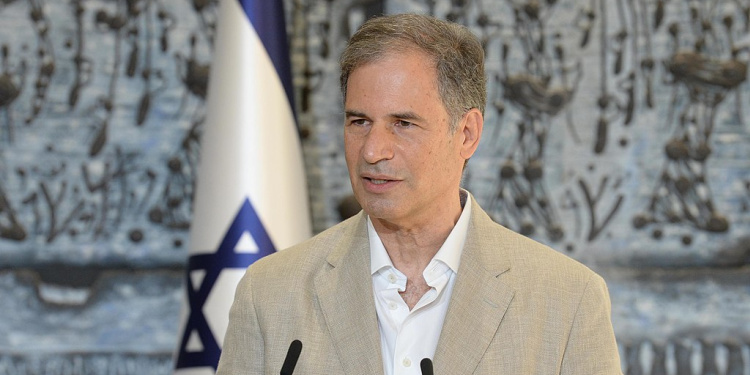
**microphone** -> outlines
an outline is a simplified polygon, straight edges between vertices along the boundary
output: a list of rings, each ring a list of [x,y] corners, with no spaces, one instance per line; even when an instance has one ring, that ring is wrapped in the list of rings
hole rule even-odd
[[[300,355],[302,349],[302,345],[301,341],[295,339],[291,343],[288,350],[286,357],[283,364],[281,368],[280,375],[292,375],[295,367]]]
[[[421,360],[420,365],[422,375],[433,375],[433,366],[432,362],[429,358],[425,358]]]

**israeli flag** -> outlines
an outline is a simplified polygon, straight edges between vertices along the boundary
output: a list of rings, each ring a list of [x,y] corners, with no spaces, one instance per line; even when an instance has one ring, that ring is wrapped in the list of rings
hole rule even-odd
[[[175,362],[175,374],[214,374],[218,363],[236,285],[249,265],[259,258],[309,238],[311,233],[306,185],[298,133],[293,112],[290,64],[282,0],[221,0],[214,57],[211,69],[207,101],[207,116],[201,141],[201,152],[189,245],[190,256],[187,268],[187,295]]]

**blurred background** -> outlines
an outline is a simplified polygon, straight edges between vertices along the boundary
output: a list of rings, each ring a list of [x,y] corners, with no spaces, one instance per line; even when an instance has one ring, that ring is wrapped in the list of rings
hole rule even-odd
[[[481,38],[486,50],[488,102],[483,142],[467,168],[463,183],[496,221],[587,264],[607,279],[612,299],[613,318],[625,374],[750,375],[750,124],[750,91],[747,81],[750,40],[750,0],[285,0],[296,104],[309,190],[311,223],[317,234],[355,211],[342,150],[342,108],[338,85],[338,57],[350,34],[368,17],[383,13],[408,12],[426,13],[465,24]],[[170,374],[177,345],[193,194],[205,110],[204,106],[217,20],[216,0],[0,0],[0,355],[0,374]]]

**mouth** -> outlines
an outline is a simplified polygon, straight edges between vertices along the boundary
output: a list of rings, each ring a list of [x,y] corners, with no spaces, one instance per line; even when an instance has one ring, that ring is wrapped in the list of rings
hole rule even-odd
[[[364,186],[367,191],[381,193],[390,190],[399,180],[393,178],[389,176],[379,175],[362,175],[361,177],[364,182]]]
[[[376,185],[382,185],[392,180],[382,179],[377,179],[369,178],[365,177],[365,179],[372,183]]]

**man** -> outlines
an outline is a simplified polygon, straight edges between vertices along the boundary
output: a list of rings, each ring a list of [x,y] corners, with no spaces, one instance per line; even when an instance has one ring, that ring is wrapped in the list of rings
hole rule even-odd
[[[250,267],[237,289],[218,374],[278,374],[293,339],[303,343],[295,374],[419,374],[422,358],[432,359],[436,375],[485,374],[621,374],[618,353],[610,318],[610,301],[604,281],[586,267],[546,247],[495,224],[466,191],[459,188],[463,167],[476,150],[482,133],[485,100],[484,55],[478,39],[462,26],[419,15],[397,15],[370,19],[354,34],[341,58],[341,85],[345,107],[345,152],[353,191],[364,211],[301,244],[262,259]]]

